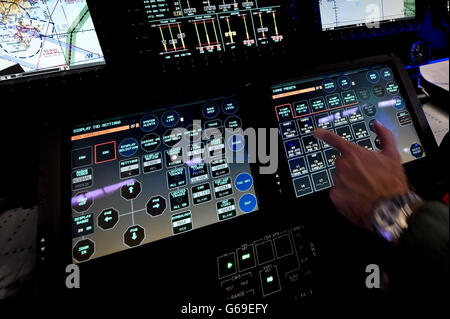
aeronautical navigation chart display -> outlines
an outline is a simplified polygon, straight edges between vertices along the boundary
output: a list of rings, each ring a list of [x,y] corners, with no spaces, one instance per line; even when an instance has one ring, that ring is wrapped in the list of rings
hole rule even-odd
[[[372,151],[379,151],[382,146],[374,128],[374,122],[378,121],[392,132],[396,140],[402,163],[410,162],[426,156],[420,141],[400,86],[391,68],[387,64],[368,68],[351,70],[338,74],[332,74],[275,85],[272,88],[273,106],[279,126],[279,135],[284,147],[284,156],[288,164],[296,196],[300,197],[332,187],[336,160],[339,155],[338,151],[322,141],[315,138],[313,133],[316,128],[321,128],[334,132],[348,141]]]
[[[0,5],[0,80],[7,80],[22,75],[30,75],[47,71],[60,71],[104,63],[103,53],[95,30],[89,9],[85,0],[49,0],[45,1],[29,0],[1,0]]]

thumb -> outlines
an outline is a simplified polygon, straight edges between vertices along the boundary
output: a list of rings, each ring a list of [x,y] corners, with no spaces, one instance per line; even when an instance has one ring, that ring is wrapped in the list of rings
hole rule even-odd
[[[385,127],[379,122],[375,120],[375,124],[374,127],[376,132],[380,139],[381,144],[382,152],[392,158],[399,158],[399,156],[395,139],[391,131]]]

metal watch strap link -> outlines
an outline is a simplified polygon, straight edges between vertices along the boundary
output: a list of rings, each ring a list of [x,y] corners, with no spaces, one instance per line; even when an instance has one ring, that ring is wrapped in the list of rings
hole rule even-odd
[[[400,238],[408,227],[408,219],[413,213],[414,206],[423,202],[423,201],[415,192],[409,192],[402,195],[386,200],[381,201],[375,208],[372,217],[372,222],[375,229],[383,238],[390,242],[392,242]]]

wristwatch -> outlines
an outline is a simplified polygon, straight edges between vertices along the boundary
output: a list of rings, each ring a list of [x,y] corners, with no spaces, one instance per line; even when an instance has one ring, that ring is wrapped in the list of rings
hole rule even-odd
[[[423,201],[418,195],[413,192],[409,192],[407,193],[391,199],[383,200],[376,205],[372,217],[372,223],[374,228],[379,235],[389,242],[394,242],[398,240],[408,228],[408,220],[413,213],[415,208],[423,203]]]

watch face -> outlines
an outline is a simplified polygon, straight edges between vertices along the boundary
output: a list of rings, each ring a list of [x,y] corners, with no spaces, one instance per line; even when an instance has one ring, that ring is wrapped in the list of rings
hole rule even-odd
[[[379,216],[380,218],[379,223],[384,227],[392,227],[395,223],[394,217],[395,211],[387,210],[382,210]]]
[[[388,202],[381,203],[377,208],[374,213],[374,224],[375,228],[380,235],[388,241],[391,242],[399,237],[403,231],[408,226],[406,216],[403,212],[400,206],[391,201],[386,201]]]
[[[398,239],[408,227],[408,219],[412,212],[411,206],[412,207],[423,202],[423,201],[416,193],[410,192],[396,198],[379,203],[376,207],[373,214],[373,226],[381,236],[390,242]]]

